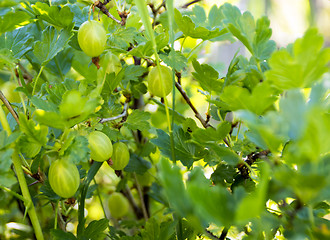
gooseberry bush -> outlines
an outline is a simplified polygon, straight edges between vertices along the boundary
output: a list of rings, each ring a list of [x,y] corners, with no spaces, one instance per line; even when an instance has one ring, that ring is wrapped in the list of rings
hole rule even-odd
[[[124,0],[85,1],[61,0],[54,1],[18,0],[2,0],[0,4],[0,76],[1,80],[0,139],[0,239],[179,239],[330,239],[329,211],[330,207],[330,130],[329,71],[330,49],[325,47],[323,38],[316,28],[309,28],[302,37],[280,49],[271,38],[272,32],[267,16],[256,19],[248,12],[242,12],[235,6],[227,3],[207,9],[198,1],[193,1],[175,9],[173,0],[162,1]],[[206,63],[202,58],[211,43],[239,41],[248,53],[246,57],[235,53],[226,71],[220,70],[217,64]]]

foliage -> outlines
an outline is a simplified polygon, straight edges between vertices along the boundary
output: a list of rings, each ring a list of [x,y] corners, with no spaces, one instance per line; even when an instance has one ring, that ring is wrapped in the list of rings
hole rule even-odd
[[[329,71],[330,49],[323,47],[324,40],[315,27],[308,29],[303,36],[285,48],[277,49],[267,16],[255,20],[250,12],[243,12],[229,3],[212,7],[208,12],[199,4],[184,8],[174,9],[170,0],[161,5],[147,4],[143,0],[129,1],[36,1],[4,0],[0,9],[0,81],[18,84],[14,92],[20,96],[20,102],[8,103],[10,93],[0,94],[3,104],[0,109],[0,239],[55,239],[227,239],[272,239],[276,237],[292,239],[330,239],[330,175],[330,130]],[[200,60],[199,52],[204,42],[240,41],[246,48],[251,56],[235,55],[223,76],[212,66]],[[50,165],[59,159],[79,170],[80,182],[75,182],[76,192],[72,198],[65,199],[56,194],[62,186],[52,187],[48,177]],[[78,42],[78,28],[89,19],[94,19],[100,27],[106,31],[107,44],[101,55],[91,58],[82,51]],[[107,141],[107,145],[115,144],[114,159],[124,160],[123,167],[112,169],[111,149],[99,140],[90,138],[92,132],[99,132]],[[197,94],[207,107],[206,115],[199,112],[192,97]],[[108,200],[117,197],[114,202],[120,203],[125,209],[116,209]],[[191,48],[188,43],[197,39],[201,42]],[[95,159],[95,151],[103,156],[102,161]],[[160,66],[166,66],[166,74],[162,74]],[[92,36],[85,35],[83,39],[92,41]],[[180,50],[173,47],[177,44],[181,44]],[[191,92],[198,85],[198,93]],[[189,118],[192,111],[195,118]],[[153,85],[150,94],[150,81]]]

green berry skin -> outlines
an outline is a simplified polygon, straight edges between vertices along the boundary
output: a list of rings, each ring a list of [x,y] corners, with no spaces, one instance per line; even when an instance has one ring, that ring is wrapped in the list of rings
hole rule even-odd
[[[87,56],[94,57],[99,56],[105,50],[107,38],[105,29],[101,23],[94,20],[90,20],[83,23],[80,27],[78,31],[78,42],[80,47]]]
[[[58,159],[52,163],[49,169],[48,175],[48,179],[51,187],[55,193],[61,197],[65,198],[69,198],[73,196],[75,196],[74,195],[78,189],[80,184],[80,177],[79,172],[76,166],[76,165],[69,161],[64,159]]]
[[[109,160],[112,155],[113,151],[113,147],[111,141],[108,137],[107,135],[102,132],[98,131],[94,131],[89,134],[88,139],[89,145],[88,145],[91,151],[90,155],[91,159],[95,160],[96,161],[101,162]]]
[[[100,59],[100,66],[102,66],[104,68],[105,72],[109,74],[110,73],[115,72],[116,75],[121,71],[122,67],[120,60],[116,55],[110,52],[106,52],[108,53],[103,54],[101,58]]]
[[[113,145],[113,153],[111,159],[112,159],[112,163],[111,167],[115,170],[122,170],[126,167],[129,162],[130,155],[129,152],[128,148],[125,143],[121,142],[118,142]]]
[[[108,201],[108,205],[111,216],[117,219],[121,218],[127,214],[129,210],[129,203],[127,199],[125,198],[123,194],[118,192],[113,192],[115,193],[112,193]]]
[[[172,72],[168,67],[162,66],[159,66],[152,68],[148,75],[148,89],[150,93],[156,96],[161,97],[166,97],[172,90],[173,85],[172,78]]]

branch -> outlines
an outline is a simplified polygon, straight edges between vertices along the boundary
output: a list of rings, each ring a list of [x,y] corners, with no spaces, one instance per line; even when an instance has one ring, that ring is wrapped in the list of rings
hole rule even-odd
[[[202,124],[204,128],[206,128],[210,127],[214,128],[213,126],[208,123],[210,119],[207,115],[207,120],[204,120],[204,119],[200,114],[196,108],[194,106],[190,100],[190,99],[182,87],[178,82],[175,82],[175,85],[176,87],[179,91],[183,97],[195,114],[195,116]],[[230,145],[228,141],[224,138],[223,140],[225,144],[229,147],[230,147]]]
[[[221,240],[225,240],[229,230],[229,226],[227,229],[227,227],[223,227],[225,228],[223,229],[221,234],[219,238]]]
[[[33,81],[33,77],[24,67],[21,63],[18,63],[17,65],[19,69],[23,72],[23,78],[26,79],[25,83],[27,84],[32,82]],[[19,73],[17,68],[15,68],[15,73],[17,78],[19,79]]]
[[[124,105],[123,112],[120,114],[116,116],[108,118],[103,118],[98,122],[100,123],[104,123],[108,121],[112,121],[120,118],[126,117],[128,113],[127,114],[128,106],[128,102],[125,102]]]
[[[268,150],[264,150],[260,152],[254,152],[248,155],[246,161],[245,159],[245,163],[249,165],[250,166],[256,162],[256,160],[264,157],[268,155],[271,152]],[[243,163],[241,165],[240,163],[237,167],[240,173],[245,179],[250,178],[249,174],[249,170],[247,166]]]
[[[151,9],[151,10],[153,14],[153,22],[152,24],[154,28],[156,24],[156,19],[157,15],[160,11],[160,10],[163,6],[165,9],[166,5],[166,1],[164,0],[163,0],[161,4],[158,8],[155,8],[154,4],[152,3],[150,3],[148,4]]]
[[[179,91],[183,97],[195,114],[195,116],[202,124],[204,128],[211,127],[212,127],[211,125],[207,123],[194,106],[190,100],[190,99],[182,87],[178,82],[175,82],[175,85],[176,87]]]
[[[147,210],[145,205],[143,196],[140,184],[139,183],[137,178],[136,173],[133,173],[136,184],[136,187],[138,191],[139,196],[141,203],[141,207],[142,211],[145,221],[148,221],[149,216],[148,215]]]
[[[123,21],[121,21],[115,18],[108,10],[105,6],[109,1],[106,1],[103,3],[98,0],[96,0],[94,4],[94,6],[98,7],[100,10],[101,11],[106,15],[117,23],[123,25],[125,25],[125,22]]]
[[[191,5],[195,3],[197,3],[203,0],[194,0],[192,1],[187,3],[182,6],[182,8],[187,8]]]
[[[0,89],[0,98],[9,111],[12,115],[16,121],[19,126],[20,122],[19,124],[19,119],[18,115],[12,107],[10,103],[6,98]]]

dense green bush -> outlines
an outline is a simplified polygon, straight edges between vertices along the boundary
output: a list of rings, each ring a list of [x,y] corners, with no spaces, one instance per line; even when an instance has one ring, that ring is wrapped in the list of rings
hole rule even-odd
[[[198,4],[188,7],[175,9],[171,0],[158,4],[146,4],[144,0],[129,1],[77,1],[69,0],[37,1],[3,0],[0,4],[0,77],[3,84],[0,95],[3,102],[0,112],[0,239],[76,239],[227,239],[330,239],[329,209],[330,205],[330,130],[329,71],[330,49],[323,47],[324,41],[316,28],[309,28],[303,36],[285,48],[277,49],[267,17],[256,19],[248,12],[243,13],[229,2],[219,7],[214,6],[208,11]],[[246,47],[250,57],[235,54],[224,76],[213,66],[201,62],[198,52],[204,49],[207,42],[239,41]],[[76,192],[76,179],[68,179],[68,186],[58,173],[56,192],[69,192],[73,197],[64,200],[53,191],[48,179],[49,166],[58,159],[79,170],[80,186]],[[89,137],[95,130],[104,133],[113,143],[120,142],[125,155],[122,159],[115,147],[115,158],[126,162],[129,154],[129,164],[122,170],[113,170],[109,141]],[[87,31],[78,31],[83,22],[93,20],[100,22]],[[103,50],[104,29],[106,33],[106,49],[98,56],[90,57]],[[170,72],[163,73],[159,66],[167,66]],[[17,88],[6,89],[7,83],[16,84]],[[101,158],[91,159],[91,150]],[[152,90],[148,89],[148,83],[153,82]],[[197,105],[206,107],[203,113]],[[194,46],[188,42],[198,39]],[[191,100],[198,95],[198,101]]]

